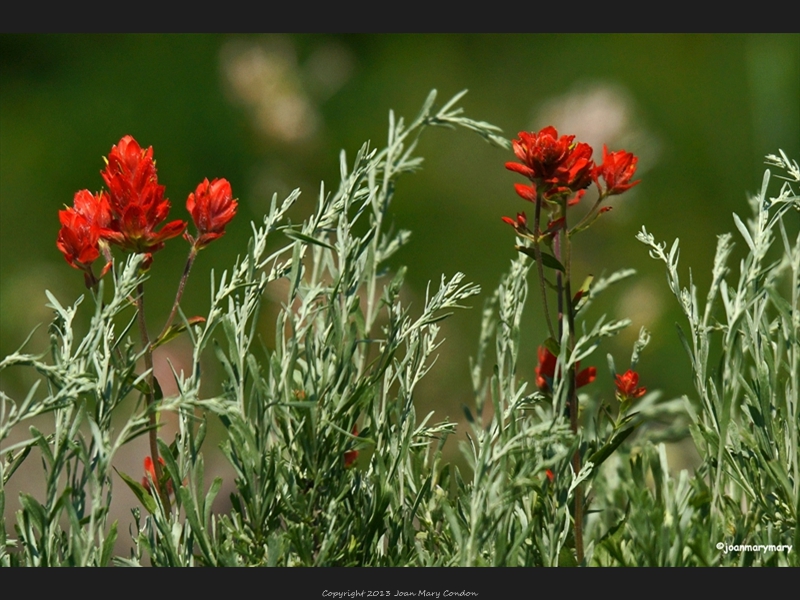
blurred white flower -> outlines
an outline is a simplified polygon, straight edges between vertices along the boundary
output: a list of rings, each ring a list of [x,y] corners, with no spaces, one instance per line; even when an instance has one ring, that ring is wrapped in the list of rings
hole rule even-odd
[[[290,38],[273,37],[262,40],[234,40],[224,45],[221,51],[222,72],[232,100],[247,107],[250,111],[256,130],[265,137],[287,143],[299,143],[311,139],[321,127],[323,121],[313,96],[324,99],[335,93],[351,75],[353,64],[352,55],[344,46],[332,42],[323,44],[314,50],[304,66],[299,64],[295,47]]]
[[[637,176],[652,167],[660,153],[657,139],[640,124],[633,97],[623,86],[606,82],[582,83],[575,84],[572,90],[563,95],[550,98],[544,102],[536,112],[531,129],[538,131],[542,126],[553,125],[561,135],[575,135],[577,140],[588,143],[594,150],[594,161],[602,160],[602,148],[605,143],[611,151],[623,148],[634,153],[641,158],[637,168]]]

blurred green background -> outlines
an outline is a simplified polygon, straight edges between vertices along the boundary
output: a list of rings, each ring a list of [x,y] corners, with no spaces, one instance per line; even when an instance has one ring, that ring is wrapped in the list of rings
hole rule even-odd
[[[746,193],[760,187],[764,155],[782,149],[792,158],[800,158],[800,35],[1,35],[0,45],[0,354],[13,353],[37,324],[50,320],[44,289],[68,304],[85,291],[81,273],[69,267],[54,245],[59,227],[57,212],[81,189],[100,190],[102,158],[123,135],[131,134],[144,146],[153,146],[161,180],[172,203],[171,218],[187,218],[184,199],[204,177],[227,177],[241,208],[225,237],[198,258],[182,305],[189,316],[207,311],[209,271],[226,269],[246,246],[251,220],[259,220],[273,192],[282,196],[300,186],[304,199],[292,214],[297,221],[311,210],[321,180],[336,188],[340,148],[352,157],[363,141],[385,142],[388,110],[413,119],[430,89],[438,88],[440,103],[466,87],[471,91],[462,101],[467,116],[499,125],[507,137],[550,124],[601,151],[603,143],[637,153],[642,184],[612,203],[616,208],[576,241],[576,278],[633,266],[639,274],[616,287],[589,317],[605,313],[634,320],[627,332],[600,348],[594,359],[601,375],[593,391],[612,396],[604,354],[612,351],[620,369],[627,368],[631,347],[642,325],[655,334],[640,363],[641,383],[670,397],[693,393],[688,362],[674,330],[680,315],[666,285],[663,269],[633,237],[643,224],[659,240],[682,239],[682,271],[688,282],[688,266],[704,295],[718,234],[734,230],[731,211],[747,214]],[[395,259],[408,266],[408,298],[419,310],[428,281],[460,271],[490,294],[513,256],[514,233],[500,218],[530,208],[512,190],[521,178],[503,168],[513,155],[489,146],[469,132],[436,130],[427,132],[418,150],[425,158],[423,171],[400,181],[393,210],[396,226],[413,231],[412,242]],[[472,403],[467,359],[476,350],[482,297],[471,311],[461,311],[446,323],[439,362],[419,392],[419,406],[459,420],[461,404]],[[186,245],[176,240],[156,255],[147,303],[152,329],[166,317],[185,258]],[[545,336],[536,293],[532,293],[519,376],[532,379],[538,345]],[[24,373],[3,373],[2,390],[19,399],[30,380]],[[26,350],[44,351],[47,338],[44,326],[33,337]],[[182,347],[177,342],[168,355],[180,366]]]

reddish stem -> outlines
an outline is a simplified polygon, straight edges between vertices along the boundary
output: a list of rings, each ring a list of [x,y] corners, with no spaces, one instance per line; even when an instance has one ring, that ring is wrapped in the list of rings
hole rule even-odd
[[[144,351],[145,368],[148,373],[146,377],[148,416],[150,426],[149,437],[150,451],[155,473],[155,481],[153,482],[167,513],[171,512],[171,506],[168,494],[161,488],[160,483],[163,473],[159,459],[159,454],[157,440],[157,416],[155,408],[154,381],[152,347],[147,330],[144,309],[144,282],[138,284],[136,303],[138,311],[138,319],[142,343]]]
[[[185,287],[190,272],[198,252],[194,244],[191,247],[189,255],[181,278],[173,305],[169,316],[162,330],[156,339],[159,340],[166,334],[177,312]]]

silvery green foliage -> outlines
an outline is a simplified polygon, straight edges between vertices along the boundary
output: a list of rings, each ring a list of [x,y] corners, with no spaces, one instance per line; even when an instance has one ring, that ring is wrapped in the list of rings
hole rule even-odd
[[[51,362],[40,356],[18,352],[8,356],[0,363],[0,369],[15,366],[33,367],[41,376],[23,400],[15,401],[4,393],[0,397],[0,441],[5,440],[13,428],[26,424],[35,417],[49,412],[53,418],[52,433],[46,435],[33,426],[29,426],[30,438],[2,449],[4,458],[0,463],[0,508],[5,506],[4,485],[34,448],[41,454],[46,490],[42,503],[28,493],[21,494],[22,509],[16,515],[17,540],[6,539],[5,511],[0,529],[0,564],[8,565],[14,562],[39,566],[74,565],[104,565],[109,563],[117,534],[117,523],[108,526],[107,514],[112,488],[112,458],[123,445],[147,429],[147,416],[140,402],[119,429],[112,427],[112,420],[125,398],[139,386],[145,376],[134,371],[139,356],[126,335],[136,320],[128,299],[140,281],[139,268],[141,257],[133,256],[113,272],[114,290],[112,300],[97,303],[89,332],[79,340],[73,330],[73,321],[83,298],[79,298],[72,306],[65,307],[48,291],[48,298],[56,316],[50,328]],[[44,394],[37,394],[42,381],[46,389]],[[102,297],[102,285],[97,296]]]
[[[412,401],[415,387],[435,362],[440,320],[480,290],[458,274],[429,291],[418,317],[399,299],[404,271],[391,275],[385,263],[409,238],[408,231],[392,232],[385,223],[397,176],[417,169],[422,161],[413,155],[418,134],[425,126],[457,124],[480,130],[489,140],[495,135],[493,128],[462,118],[452,101],[434,114],[432,93],[416,120],[409,125],[391,115],[387,148],[378,151],[365,144],[350,165],[342,152],[340,163],[341,183],[334,194],[321,187],[315,213],[300,225],[280,227],[295,242],[265,261],[257,250],[265,246],[257,230],[239,279],[228,281],[225,305],[215,298],[211,315],[218,314],[225,339],[214,348],[226,374],[223,395],[199,403],[222,419],[229,435],[222,448],[237,473],[231,512],[221,517],[210,517],[210,492],[205,498],[191,467],[179,467],[179,474],[190,482],[179,491],[178,504],[187,510],[185,522],[158,510],[141,525],[139,551],[132,562],[143,559],[142,548],[155,564],[290,565],[386,565],[439,560],[434,541],[417,544],[424,513],[448,497],[438,480],[441,447],[454,425],[430,422],[430,415],[418,423]],[[273,279],[261,270],[269,264],[271,274],[286,276],[286,296],[277,318],[274,344],[269,349],[256,344],[256,318],[266,285]],[[345,453],[358,451],[362,458],[357,468],[346,468]],[[175,552],[161,553],[159,540],[173,534]],[[209,336],[204,331],[196,339],[198,353]],[[209,316],[206,331],[217,323]],[[218,289],[226,288],[225,274]]]
[[[417,170],[422,159],[414,155],[418,135],[426,126],[462,126],[477,132],[492,143],[509,146],[493,126],[467,119],[455,105],[462,93],[436,111],[434,91],[410,125],[390,114],[389,139],[382,151],[365,144],[350,163],[342,152],[340,185],[333,194],[321,186],[315,213],[298,226],[286,222],[285,213],[300,195],[296,191],[280,204],[275,197],[262,225],[254,227],[247,253],[211,284],[211,307],[204,323],[186,327],[194,347],[191,373],[173,373],[180,393],[172,398],[156,394],[156,410],[178,413],[181,432],[171,444],[159,440],[167,474],[175,489],[174,510],[169,511],[132,476],[119,473],[144,505],[133,510],[134,549],[130,557],[115,557],[117,564],[190,565],[283,565],[432,564],[446,560],[439,551],[441,505],[449,501],[449,479],[441,482],[441,447],[455,425],[417,418],[413,404],[414,389],[433,365],[440,340],[438,323],[480,290],[458,274],[430,287],[423,306],[411,307],[400,300],[404,270],[392,274],[386,262],[409,238],[408,231],[393,232],[386,222],[397,176]],[[38,414],[53,412],[55,434],[46,436],[33,429],[31,439],[4,449],[0,480],[4,484],[35,446],[44,457],[48,492],[43,503],[23,494],[14,539],[6,539],[3,515],[0,561],[5,564],[102,565],[110,563],[118,524],[108,524],[107,512],[112,486],[112,458],[127,441],[148,429],[143,399],[116,433],[110,417],[131,408],[124,400],[141,392],[146,374],[136,372],[137,351],[128,334],[137,317],[128,297],[141,281],[136,258],[115,273],[114,301],[103,303],[100,289],[90,330],[80,341],[71,324],[81,300],[66,310],[50,295],[54,311],[52,361],[19,352],[4,359],[0,367],[29,366],[39,371],[48,387],[43,395],[36,385],[24,400],[1,396],[0,440]],[[222,480],[204,483],[203,445],[208,418],[220,418],[228,433],[222,449],[237,474],[230,513],[220,516],[210,511]],[[276,319],[274,343],[262,339],[258,318],[268,286],[286,291]],[[220,392],[211,398],[201,395],[202,356],[213,351],[224,373]],[[278,232],[291,240],[275,251],[268,251]],[[345,454],[359,453],[358,466],[345,465]]]
[[[568,420],[552,413],[544,404],[545,398],[540,392],[529,390],[517,371],[517,361],[522,333],[520,325],[528,290],[527,276],[533,261],[520,253],[484,308],[478,356],[471,366],[477,414],[464,407],[471,427],[467,442],[462,442],[462,449],[472,472],[472,482],[466,483],[459,478],[456,508],[444,505],[446,518],[456,542],[452,564],[471,566],[479,565],[510,566],[535,565],[558,565],[570,532],[571,519],[566,506],[570,491],[559,482],[570,478],[566,470],[559,471],[559,465],[564,466],[575,447]],[[547,481],[546,468],[557,472],[561,480]],[[495,353],[488,355],[493,340]],[[493,366],[484,374],[485,363]]]
[[[469,432],[461,447],[470,473],[442,461],[442,448],[456,424],[417,416],[413,401],[416,386],[433,369],[441,337],[438,323],[479,293],[460,273],[430,285],[423,304],[411,306],[401,293],[405,268],[392,273],[386,264],[410,235],[387,226],[397,176],[417,170],[422,160],[414,154],[419,133],[428,126],[466,127],[498,146],[510,147],[493,126],[464,117],[456,106],[460,94],[436,111],[432,92],[417,118],[408,124],[390,114],[388,144],[379,150],[366,143],[350,160],[341,153],[339,186],[331,192],[322,184],[314,213],[296,225],[285,218],[300,192],[276,199],[233,268],[211,278],[210,308],[202,324],[183,323],[194,349],[191,371],[173,373],[179,392],[170,398],[156,392],[156,409],[177,414],[180,434],[158,444],[175,494],[170,512],[138,482],[140,474],[114,473],[113,460],[128,441],[148,431],[149,416],[143,396],[147,374],[140,371],[141,348],[130,339],[138,315],[130,298],[143,279],[136,256],[114,267],[113,290],[99,288],[89,330],[81,335],[72,324],[84,298],[66,306],[47,293],[54,314],[49,358],[19,351],[1,360],[0,368],[32,368],[40,379],[22,399],[0,392],[0,509],[0,565],[420,565],[554,565],[575,563],[571,504],[582,487],[587,499],[586,564],[621,565],[798,564],[797,512],[800,505],[798,382],[800,367],[800,237],[792,242],[784,218],[798,207],[799,168],[784,155],[767,158],[787,175],[776,197],[768,196],[769,171],[748,222],[733,218],[748,251],[735,282],[727,266],[733,236],[720,236],[711,287],[702,306],[692,281],[686,289],[678,281],[678,241],[668,250],[643,230],[639,237],[666,266],[669,288],[680,302],[690,326],[680,333],[695,375],[696,402],[660,402],[657,390],[637,400],[634,412],[610,424],[603,393],[580,392],[584,424],[575,436],[566,417],[567,385],[558,373],[548,397],[531,388],[534,373],[518,368],[519,345],[531,342],[521,329],[531,260],[520,254],[485,304],[478,354],[471,365],[475,409],[465,407]],[[553,344],[559,374],[567,372],[628,323],[600,318],[579,323],[571,351],[567,327]],[[235,473],[229,507],[220,515],[212,508],[224,481],[207,481],[204,456],[217,451],[206,439],[207,423],[218,418],[225,428],[222,451]],[[679,432],[687,411],[702,463],[696,474],[670,475],[664,446],[652,444]],[[14,519],[5,514],[5,485],[23,461],[41,456],[46,490],[40,499],[24,493]],[[129,523],[110,522],[107,511],[114,489],[125,482],[140,499]],[[595,281],[577,308],[582,319],[595,296],[634,273],[622,270]],[[717,544],[792,544],[795,552],[720,553]],[[201,390],[209,360],[218,362],[222,380],[211,397]],[[119,527],[128,528],[135,543],[129,554],[114,556]],[[632,350],[631,369],[650,339],[644,328]],[[48,415],[53,419],[46,434],[30,424]],[[577,449],[584,459],[577,475],[569,464]],[[12,445],[4,442],[22,429],[30,432]],[[656,418],[669,427],[649,428]]]
[[[745,222],[734,213],[733,221],[748,251],[735,276],[727,264],[734,243],[731,234],[720,235],[712,271],[713,279],[703,304],[698,299],[698,291],[691,278],[688,287],[682,287],[678,273],[679,245],[677,239],[669,250],[644,229],[636,237],[650,247],[651,256],[666,263],[668,285],[680,304],[689,327],[679,327],[679,336],[691,362],[697,397],[684,403],[692,419],[691,433],[703,461],[689,488],[679,485],[680,494],[686,495],[680,519],[669,524],[673,535],[684,538],[682,557],[664,551],[648,560],[649,564],[798,564],[799,537],[796,514],[800,508],[800,457],[798,451],[800,412],[798,405],[800,362],[800,303],[800,235],[792,242],[786,221],[800,210],[796,187],[800,179],[799,167],[781,152],[781,157],[769,156],[767,161],[787,173],[776,195],[770,195],[771,172],[766,170],[760,192],[750,200],[753,216]],[[793,552],[763,552],[721,553],[708,550],[718,542],[734,545],[749,544],[792,544]],[[621,543],[614,547],[619,562],[641,564],[634,553]],[[665,489],[656,489],[656,502]],[[650,537],[648,543],[660,543]]]
[[[657,392],[644,399],[648,406],[624,422],[630,429],[616,428],[600,417],[593,426],[583,428],[577,437],[571,432],[566,406],[567,394],[565,378],[560,375],[590,356],[604,338],[615,334],[629,324],[627,320],[606,322],[603,315],[589,328],[583,323],[573,351],[568,350],[568,330],[563,333],[553,384],[554,391],[549,398],[538,391],[527,389],[533,374],[519,371],[517,361],[521,341],[531,339],[524,335],[520,325],[528,291],[527,277],[533,263],[527,256],[519,255],[484,308],[478,356],[472,363],[472,379],[477,415],[464,408],[472,430],[462,448],[474,479],[468,484],[459,479],[456,510],[444,505],[445,516],[456,542],[451,563],[460,565],[527,566],[575,565],[572,515],[570,508],[581,483],[590,494],[600,466],[648,416],[665,414],[674,403],[665,403],[656,409]],[[613,284],[633,274],[632,270],[623,270],[598,279],[590,295],[590,300]],[[579,447],[584,458],[581,470],[576,475],[571,468],[571,457]],[[599,413],[599,406],[590,404],[588,394],[581,394],[581,403],[589,407],[586,411]],[[643,331],[635,350],[634,361],[649,337]],[[584,315],[589,302],[584,302],[580,315]]]

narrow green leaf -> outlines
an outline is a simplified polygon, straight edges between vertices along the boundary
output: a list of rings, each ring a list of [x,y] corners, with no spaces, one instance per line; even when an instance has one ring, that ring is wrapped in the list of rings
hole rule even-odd
[[[107,566],[111,561],[115,543],[118,536],[118,522],[115,520],[112,524],[108,535],[105,539],[102,545],[99,566]]]
[[[433,89],[429,94],[426,99],[417,117],[414,122],[415,124],[420,122],[429,116],[430,111],[436,99],[437,95],[437,90]]]
[[[46,512],[40,503],[32,496],[26,493],[20,493],[19,498],[24,511],[32,520],[35,527],[40,534],[43,532],[47,523]]]
[[[565,268],[560,261],[559,261],[552,255],[545,252],[541,252],[542,264],[546,267],[564,272],[565,272]],[[535,249],[531,247],[516,245],[515,248],[519,252],[524,254],[535,260],[537,260]]]
[[[184,510],[187,519],[206,559],[210,564],[214,565],[216,561],[210,547],[210,543],[206,529],[200,519],[198,512],[198,508],[194,502],[189,489],[185,487],[181,487],[178,491],[178,497]]]
[[[617,372],[614,359],[612,355],[609,352],[607,355],[607,361],[610,374],[613,380],[616,376]]]
[[[637,426],[635,425],[617,432],[610,441],[603,445],[600,449],[590,456],[587,462],[594,463],[595,468],[599,467],[633,432]]]
[[[630,510],[631,504],[629,501],[626,507],[625,512],[621,518],[614,525],[609,528],[603,536],[599,539],[597,543],[598,545],[602,544],[614,536],[620,529],[624,525],[628,518]]]
[[[213,481],[206,495],[204,503],[204,523],[208,524],[211,520],[211,509],[215,498],[221,488],[222,482],[222,477],[216,477]]]
[[[5,451],[9,461],[4,468],[2,482],[0,482],[0,490],[2,490],[3,485],[7,483],[10,478],[30,453],[32,447],[36,442],[36,440],[29,440],[24,443],[24,447],[15,455],[9,451]],[[2,498],[2,494],[0,491],[0,499]]]
[[[468,89],[464,89],[459,92],[450,99],[439,111],[440,114],[444,113],[450,110],[464,95],[468,93]],[[437,92],[434,88],[429,96],[429,98],[432,102]]]
[[[313,245],[321,246],[330,250],[335,251],[335,248],[331,245],[321,240],[302,233],[298,231],[286,228],[284,232],[287,237]]]
[[[744,238],[749,247],[751,251],[755,251],[755,245],[751,236],[745,225],[737,214],[733,212],[733,218],[736,226]]]
[[[693,366],[695,364],[694,355],[690,345],[682,329],[678,323],[676,323],[677,332],[680,340],[689,357]]]
[[[184,322],[173,324],[156,340],[152,344],[153,349],[158,347],[170,341],[178,336],[186,330],[188,325],[195,325],[203,323],[207,320],[201,316],[195,316],[190,318],[189,318]]]
[[[155,514],[157,507],[156,503],[154,499],[141,483],[115,468],[114,469],[119,475],[150,514]]]

